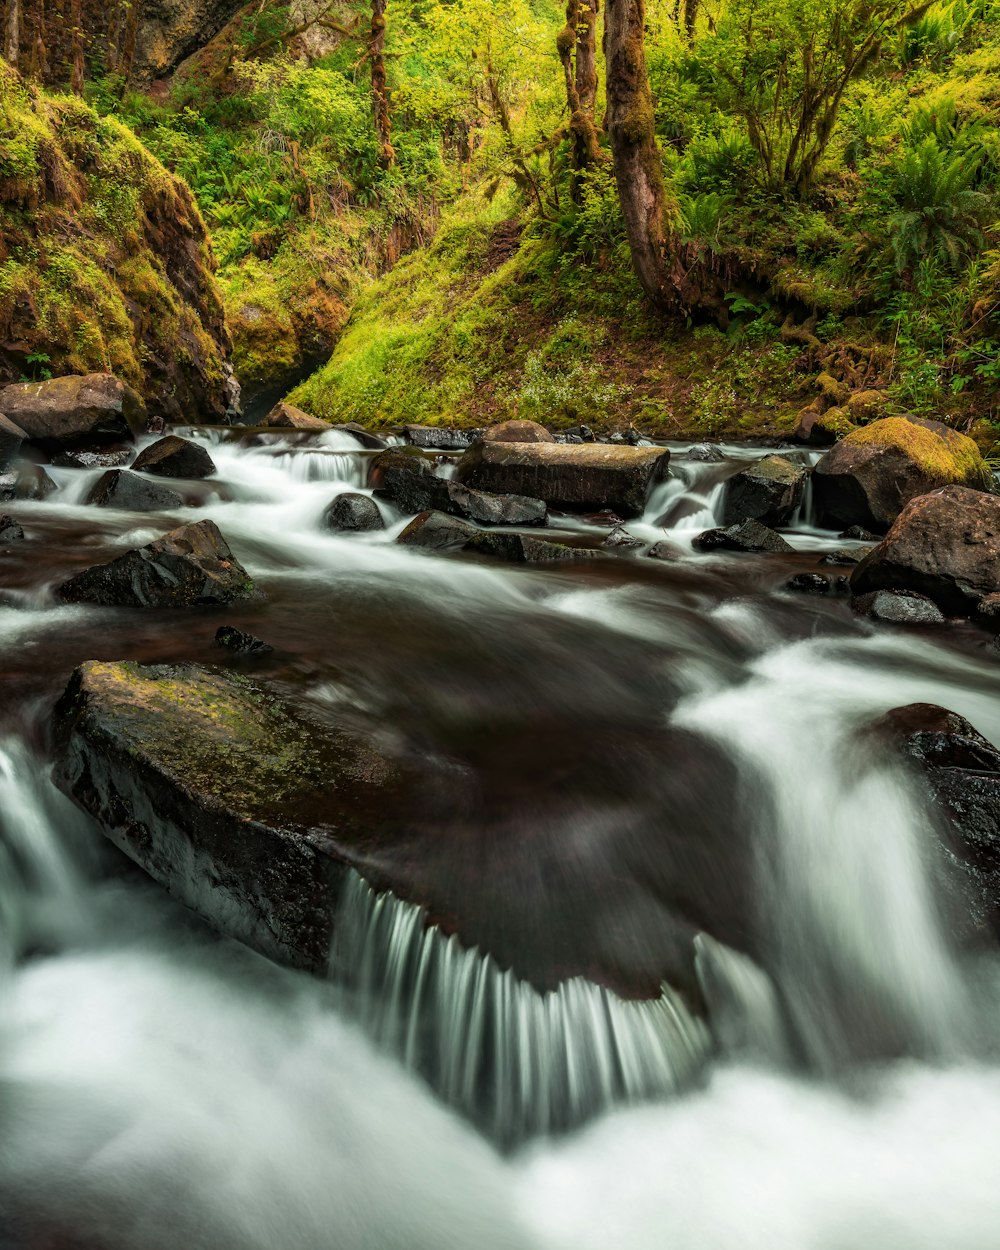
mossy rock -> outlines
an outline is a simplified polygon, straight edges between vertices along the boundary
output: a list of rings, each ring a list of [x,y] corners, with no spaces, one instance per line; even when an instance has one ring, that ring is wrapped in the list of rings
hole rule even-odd
[[[958,485],[991,492],[994,478],[974,441],[942,423],[910,417],[885,418],[850,433],[819,462],[814,473],[815,503],[822,519],[837,527],[858,525],[880,532],[886,531],[910,500],[945,485]]]

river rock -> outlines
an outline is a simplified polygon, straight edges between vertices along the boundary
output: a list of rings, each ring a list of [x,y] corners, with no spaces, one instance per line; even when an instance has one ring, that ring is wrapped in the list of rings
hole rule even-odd
[[[420,513],[428,510],[449,511],[451,507],[447,480],[436,476],[434,462],[416,449],[391,448],[372,459],[369,467],[368,482],[376,497],[389,503],[405,514]]]
[[[1,514],[0,519],[0,543],[7,544],[20,541],[25,538],[24,530],[14,518],[7,514]]]
[[[265,427],[271,428],[321,432],[329,431],[330,427],[329,423],[306,413],[302,410],[284,401],[280,401],[270,411],[261,423]]]
[[[791,552],[795,549],[781,536],[758,521],[749,520],[737,525],[705,531],[692,540],[694,548],[701,551],[725,550],[777,554]]]
[[[254,635],[232,626],[223,625],[215,633],[215,642],[217,646],[238,655],[245,656],[257,656],[273,653],[273,647]]]
[[[974,441],[939,422],[904,417],[882,419],[850,434],[820,460],[813,475],[815,505],[822,522],[831,526],[860,525],[884,534],[910,500],[949,483],[986,491],[992,490],[993,479]]]
[[[834,581],[830,577],[826,577],[821,574],[805,572],[794,575],[784,583],[784,589],[793,592],[829,595],[836,589]]]
[[[852,609],[858,614],[885,623],[915,625],[936,625],[944,623],[945,619],[937,605],[926,596],[909,591],[882,590],[856,597],[852,600]]]
[[[433,510],[427,510],[418,515],[401,533],[396,540],[397,544],[439,551],[458,550],[480,533],[477,527],[457,517]]]
[[[768,456],[743,469],[726,483],[722,521],[727,527],[745,520],[758,520],[769,526],[779,526],[788,523],[800,502],[809,472],[806,467],[781,456]]]
[[[345,532],[372,532],[384,529],[384,523],[377,504],[368,496],[354,492],[345,492],[335,498],[323,514],[323,524],[331,530]]]
[[[701,463],[721,463],[725,461],[725,456],[721,449],[715,444],[704,443],[692,445],[685,454],[685,459]]]
[[[0,388],[0,412],[24,432],[27,440],[53,453],[78,444],[130,441],[146,429],[146,413],[143,401],[131,388],[110,374],[91,374],[82,376],[65,376],[41,382],[11,384]]]
[[[58,488],[55,482],[42,466],[23,462],[17,471],[0,476],[0,500],[42,501],[55,492]]]
[[[110,445],[106,447],[94,446],[68,449],[53,456],[52,463],[57,466],[79,469],[114,468],[125,468],[136,455],[134,447]]]
[[[404,436],[408,444],[421,449],[437,451],[450,451],[465,450],[481,437],[482,429],[460,429],[413,425],[405,425]]]
[[[898,753],[921,780],[966,903],[971,908],[972,930],[1000,932],[1000,751],[960,715],[936,705],[914,704],[892,710],[874,724],[874,734]],[[967,929],[969,918],[960,914],[955,917],[956,928]]]
[[[645,548],[647,544],[628,531],[624,526],[616,526],[601,543],[601,549],[611,551],[620,554]]]
[[[884,538],[853,571],[851,581],[854,594],[865,595],[878,590],[911,590],[928,596],[947,614],[970,614],[987,595],[1000,592],[1000,498],[981,491],[958,486],[948,486],[910,501]]]
[[[519,564],[536,564],[563,563],[589,560],[601,556],[598,551],[549,540],[540,539],[517,533],[516,532],[478,532],[467,541],[462,548],[465,552],[487,556]]]
[[[133,472],[113,469],[102,474],[83,500],[85,504],[131,511],[146,512],[172,511],[184,506],[184,500],[180,494]]]
[[[202,445],[176,435],[167,435],[143,450],[132,465],[132,469],[160,476],[188,479],[203,479],[216,472],[216,467],[209,453]]]
[[[21,447],[27,436],[23,430],[0,412],[0,469],[5,469],[17,458]]]
[[[858,550],[848,549],[836,549],[821,556],[817,563],[822,566],[847,567],[852,567],[858,564],[862,558],[862,554]]]
[[[514,525],[541,526],[547,524],[548,512],[545,503],[540,500],[514,494],[498,495],[471,489],[456,482],[448,482],[448,497],[452,506],[450,510],[485,525]]]
[[[375,710],[369,715],[297,701],[228,668],[90,662],[76,671],[54,714],[56,781],[102,825],[115,844],[210,924],[281,962],[325,973],[345,877],[352,867],[374,888],[420,904],[466,949],[476,947],[543,991],[581,975],[631,998],[655,998],[664,979],[698,996],[692,939],[705,931],[734,949],[753,948],[752,856],[734,763],[707,739],[654,721],[618,726],[612,750],[602,733],[579,734],[577,722],[537,715],[525,723],[484,707],[483,717],[437,739],[426,721],[414,727],[412,741]]]
[[[555,443],[556,439],[545,427],[533,421],[516,419],[506,421],[487,428],[482,435],[482,440],[488,442],[531,443]]]
[[[880,542],[883,535],[877,534],[859,525],[853,525],[844,530],[839,536],[840,538],[864,542],[876,543]]]
[[[56,594],[63,602],[142,607],[182,607],[219,604],[249,599],[256,594],[252,579],[235,557],[215,523],[207,520],[177,528],[145,547],[130,551],[106,564],[93,567],[74,576],[57,589]]]
[[[649,489],[667,475],[670,455],[666,449],[590,444],[575,446],[543,442],[519,443],[490,441],[478,443],[462,456],[455,475],[463,485],[495,494],[516,494],[544,500],[550,507],[573,512],[599,511],[608,507],[626,519],[643,513]]]

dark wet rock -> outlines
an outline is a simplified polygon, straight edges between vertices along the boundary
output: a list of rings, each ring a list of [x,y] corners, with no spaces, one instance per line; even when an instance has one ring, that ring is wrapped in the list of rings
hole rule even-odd
[[[822,523],[833,526],[859,525],[884,533],[910,500],[948,484],[981,490],[992,490],[993,480],[974,441],[939,422],[901,417],[879,420],[849,435],[822,458],[813,473],[814,504]]]
[[[0,544],[8,544],[12,542],[19,542],[25,538],[24,530],[14,518],[7,514],[1,514],[0,519]]]
[[[800,503],[809,472],[805,466],[780,456],[768,456],[743,469],[726,483],[723,511],[724,526],[730,526],[745,520],[758,520],[771,527],[787,524]]]
[[[540,564],[578,562],[598,558],[601,553],[591,548],[578,547],[556,541],[539,539],[516,533],[495,531],[491,532],[480,532],[468,539],[462,548],[465,552],[482,555],[519,564]]]
[[[216,645],[237,655],[250,656],[257,656],[272,653],[273,647],[254,635],[232,626],[223,625],[217,630],[215,636]]]
[[[346,492],[336,497],[323,514],[323,522],[329,530],[351,532],[371,532],[384,529],[384,523],[377,504],[368,496],[354,492]]]
[[[279,429],[289,429],[303,431],[326,432],[331,428],[327,422],[306,413],[302,410],[284,401],[280,401],[270,411],[260,424],[265,427]]]
[[[688,449],[685,455],[685,459],[697,462],[708,463],[722,463],[725,459],[725,455],[719,447],[713,444],[704,443],[694,445]]]
[[[832,446],[841,438],[851,433],[856,428],[845,408],[833,407],[823,411],[814,407],[809,407],[800,414],[800,419],[794,435],[796,441],[812,447]]]
[[[694,548],[701,551],[725,550],[778,554],[791,552],[795,549],[778,534],[758,521],[749,520],[733,526],[708,530],[697,536],[693,541]]]
[[[845,567],[857,565],[863,557],[857,550],[847,549],[838,549],[826,553],[820,557],[817,563],[824,566]]]
[[[216,472],[216,467],[207,450],[200,444],[176,435],[167,435],[143,450],[132,465],[132,469],[160,476],[185,479],[203,479]]]
[[[567,439],[578,438],[581,442],[586,443],[596,442],[596,439],[593,431],[589,426],[583,425],[568,428],[565,432]]]
[[[514,494],[497,495],[471,489],[456,482],[448,482],[448,495],[451,505],[450,511],[454,511],[481,524],[492,525],[521,525],[538,526],[547,524],[548,511],[545,503],[540,500]]]
[[[207,520],[193,525],[181,526],[143,548],[130,551],[106,564],[88,569],[71,578],[56,590],[56,594],[63,602],[88,603],[111,606],[164,607],[168,608],[220,604],[253,598],[256,594],[252,579],[235,557],[215,523]]]
[[[27,436],[23,430],[0,412],[0,469],[5,469],[16,459]]]
[[[510,420],[487,428],[482,435],[482,441],[489,442],[532,443],[554,443],[557,439],[543,426],[530,420]]]
[[[623,526],[618,526],[611,531],[601,544],[601,548],[621,554],[642,549],[647,545],[644,541],[632,534]]]
[[[370,450],[384,450],[389,447],[389,443],[384,437],[366,429],[358,424],[353,422],[331,425],[327,428],[338,430],[349,434],[363,447]]]
[[[456,478],[465,486],[495,494],[517,494],[545,501],[552,508],[574,512],[592,512],[610,508],[625,519],[642,514],[650,488],[660,482],[668,471],[669,453],[666,449],[623,447],[600,444],[567,445],[551,443],[482,442],[468,450],[457,465]]]
[[[404,514],[419,513],[429,510],[449,511],[451,507],[447,480],[436,475],[434,462],[417,449],[391,448],[372,459],[369,465],[368,485],[374,489],[375,496],[391,504]]]
[[[852,608],[857,614],[886,623],[916,625],[941,625],[945,619],[937,605],[930,599],[923,595],[908,591],[883,590],[855,597],[852,601]]]
[[[857,596],[885,589],[911,590],[928,596],[947,614],[970,614],[986,596],[1000,592],[1000,497],[958,486],[948,486],[910,501],[881,543],[868,554],[852,573],[852,589]]]
[[[970,910],[973,933],[989,930],[1000,934],[1000,751],[964,718],[944,708],[928,704],[914,704],[892,710],[873,725],[874,736],[900,754],[921,782],[946,850],[952,885],[957,883],[963,906],[951,907],[954,927],[968,936]]]
[[[477,527],[459,518],[438,511],[428,510],[417,516],[402,532],[396,540],[398,544],[438,551],[459,550],[472,538],[480,533]]]
[[[43,467],[29,463],[24,463],[15,471],[0,475],[0,500],[43,501],[58,489],[57,485]]]
[[[112,445],[104,448],[99,446],[65,450],[53,456],[52,463],[57,466],[80,469],[113,468],[124,468],[129,464],[135,455],[134,447]]]
[[[556,437],[556,441],[561,444],[574,445],[581,445],[585,442],[580,435],[572,433],[561,433]]]
[[[851,540],[876,543],[881,541],[883,535],[877,534],[859,525],[852,525],[843,531],[839,536],[841,538]]]
[[[831,578],[815,573],[801,573],[793,576],[784,583],[785,590],[803,593],[820,594],[831,594],[835,589],[835,583]]]
[[[113,469],[102,474],[83,500],[85,504],[131,511],[146,512],[170,511],[184,506],[184,500],[180,494],[136,473],[124,470]]]
[[[115,844],[210,924],[285,963],[325,973],[346,871],[354,866],[372,886],[417,903],[466,949],[476,947],[544,991],[581,974],[630,997],[655,997],[664,979],[698,994],[691,942],[702,931],[737,950],[754,943],[753,853],[740,803],[737,769],[723,751],[697,735],[653,722],[616,724],[613,751],[591,717],[545,716],[519,723],[491,712],[474,729],[460,722],[437,746],[425,717],[416,742],[387,731],[382,714],[363,719],[288,701],[277,691],[228,669],[91,662],[77,670],[55,712],[56,776],[59,786],[95,817]],[[586,854],[567,854],[567,837],[586,835]]]
[[[414,425],[406,425],[404,429],[404,436],[408,444],[421,449],[436,451],[457,451],[467,449],[482,436],[483,431],[479,429],[453,429]]]
[[[24,432],[27,440],[49,451],[57,451],[79,444],[129,441],[146,429],[146,412],[142,400],[132,389],[109,373],[55,378],[44,382],[11,384],[0,388],[0,412]]]
[[[624,525],[624,519],[616,513],[610,510],[602,510],[602,511],[585,515],[583,519],[589,524],[604,528],[613,529]]]
[[[1000,592],[985,595],[977,604],[975,615],[977,622],[988,628],[1000,628]]]

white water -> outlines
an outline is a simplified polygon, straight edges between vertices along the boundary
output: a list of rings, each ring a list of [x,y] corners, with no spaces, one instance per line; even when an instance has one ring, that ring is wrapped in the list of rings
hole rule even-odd
[[[927,854],[932,833],[901,779],[858,747],[855,733],[875,714],[918,699],[951,706],[1000,743],[1000,667],[988,652],[950,650],[917,636],[854,624],[790,641],[764,600],[728,601],[707,615],[641,590],[418,556],[391,546],[392,533],[347,539],[318,532],[319,515],[337,489],[358,489],[362,461],[327,435],[330,455],[212,446],[227,493],[177,517],[213,516],[250,567],[270,584],[333,578],[341,595],[377,586],[388,595],[434,597],[448,610],[572,619],[604,638],[645,638],[687,654],[675,722],[705,731],[742,760],[744,812],[759,836],[759,922],[766,937],[768,971],[704,938],[697,956],[720,1055],[701,1087],[670,1097],[702,1039],[676,1002],[627,1007],[585,983],[572,983],[547,1000],[425,925],[420,912],[356,886],[339,955],[351,965],[341,992],[283,971],[210,934],[139,877],[111,878],[86,821],[49,786],[44,767],[16,737],[0,753],[0,1212],[0,1249],[27,1250],[77,1237],[85,1250],[467,1250],[662,1250],[996,1250],[1000,1215],[996,1144],[1000,1118],[1000,960],[956,952],[940,924]],[[42,591],[5,610],[4,659],[82,621],[82,609],[44,609]],[[123,545],[164,530],[158,520],[81,509],[76,485],[22,516],[72,518]],[[449,1103],[463,1108],[504,1140],[604,1112],[571,1138],[539,1140],[503,1157]],[[700,620],[705,639],[729,636],[753,655],[744,665],[693,654]],[[716,506],[695,477],[683,489],[707,512]],[[671,539],[705,527],[687,511]],[[648,1103],[608,1114],[611,1103],[635,1098]]]

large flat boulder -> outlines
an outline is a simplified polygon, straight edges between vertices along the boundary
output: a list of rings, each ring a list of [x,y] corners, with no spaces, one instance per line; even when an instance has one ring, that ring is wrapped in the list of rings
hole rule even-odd
[[[1000,591],[1000,497],[958,486],[948,486],[910,501],[884,538],[851,573],[851,587],[854,595],[863,596],[879,590],[910,590],[930,597],[945,613],[970,614],[986,596]]]
[[[0,412],[23,432],[27,440],[48,451],[56,452],[80,444],[129,441],[146,429],[146,413],[143,401],[131,388],[109,373],[77,376],[67,376],[36,383],[19,383],[0,387]]]
[[[580,975],[630,998],[655,998],[664,979],[698,997],[692,940],[701,930],[738,949],[753,946],[752,859],[739,809],[736,769],[717,747],[696,735],[645,719],[619,731],[611,744],[598,732],[579,733],[574,719],[517,721],[485,709],[481,720],[438,737],[423,717],[407,731],[377,712],[307,703],[227,668],[92,662],[77,670],[54,713],[58,784],[99,821],[115,844],[217,929],[293,966],[323,970],[348,866],[376,888],[421,905],[440,928],[543,990]]]
[[[946,485],[953,484],[986,491],[993,489],[993,477],[973,440],[941,423],[909,417],[896,417],[880,420],[849,434],[820,460],[813,473],[814,502],[821,521],[835,528],[859,525],[884,534],[910,500]]]
[[[145,547],[132,550],[108,563],[83,570],[56,589],[56,596],[64,602],[117,606],[174,608],[228,603],[253,598],[256,593],[253,581],[234,555],[214,522],[207,520],[196,524],[179,527]]]
[[[494,494],[513,494],[541,500],[555,509],[586,512],[610,508],[624,518],[642,514],[650,488],[667,476],[670,455],[666,449],[597,444],[574,445],[491,441],[476,444],[460,459],[455,477],[464,486]]]

